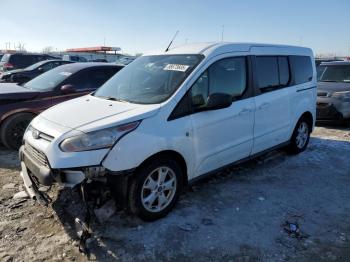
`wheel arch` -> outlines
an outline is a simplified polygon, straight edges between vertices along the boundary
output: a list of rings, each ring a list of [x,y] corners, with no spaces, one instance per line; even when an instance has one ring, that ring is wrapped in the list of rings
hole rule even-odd
[[[300,115],[298,122],[301,118],[302,119],[306,118],[305,119],[311,127],[311,129],[313,129],[314,123],[314,121],[312,113],[309,111],[304,112],[301,116]]]
[[[23,114],[30,114],[34,117],[33,118],[38,114],[36,114],[30,111],[14,111],[8,114],[5,114],[0,120],[0,131],[2,128],[4,123],[9,119],[15,116]]]
[[[136,171],[138,170],[149,163],[150,162],[157,158],[162,157],[168,157],[173,160],[174,160],[179,164],[183,174],[183,182],[185,186],[188,184],[188,167],[185,158],[178,152],[174,150],[164,150],[159,152],[158,152],[150,156],[141,163],[136,169]]]

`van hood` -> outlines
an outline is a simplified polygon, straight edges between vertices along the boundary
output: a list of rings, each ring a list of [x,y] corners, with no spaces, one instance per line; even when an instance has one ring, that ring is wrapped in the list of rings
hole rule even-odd
[[[102,128],[134,121],[150,117],[156,114],[160,108],[160,104],[148,105],[133,104],[125,102],[113,101],[97,97],[90,95],[70,100],[59,104],[43,112],[40,116],[47,120],[68,128],[78,130],[83,132],[87,132]]]
[[[25,88],[21,86],[14,83],[0,83],[0,100],[22,100],[31,99],[37,96],[40,92],[31,89]]]

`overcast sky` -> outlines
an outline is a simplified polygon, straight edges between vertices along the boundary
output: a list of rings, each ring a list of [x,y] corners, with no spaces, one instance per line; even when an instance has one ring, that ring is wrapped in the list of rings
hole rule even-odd
[[[224,26],[224,41],[277,43],[307,46],[313,48],[315,53],[330,53],[340,55],[350,55],[350,0],[263,0],[238,0],[234,1],[226,0],[183,0],[169,1],[165,0],[139,1],[133,0],[121,1],[65,0],[61,1],[37,0],[0,0],[0,49],[4,49],[6,42],[17,43],[24,43],[27,50],[32,51],[41,51],[44,47],[51,46],[58,50],[77,47],[88,47],[102,45],[121,47],[124,52],[134,53],[161,48],[165,48],[176,31],[180,31],[173,45],[178,45],[186,43],[220,41],[223,27]]]

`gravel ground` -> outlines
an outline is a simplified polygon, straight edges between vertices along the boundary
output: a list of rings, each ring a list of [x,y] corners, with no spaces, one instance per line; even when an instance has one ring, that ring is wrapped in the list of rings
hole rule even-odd
[[[203,181],[181,196],[180,201],[171,214],[165,218],[152,223],[146,223],[120,212],[115,214],[105,223],[101,224],[94,222],[92,226],[94,233],[89,242],[90,253],[89,257],[79,253],[76,232],[73,221],[75,215],[81,215],[82,205],[76,192],[66,190],[59,193],[56,187],[49,193],[56,198],[54,202],[48,209],[31,200],[13,199],[15,193],[22,190],[17,153],[0,149],[0,261],[84,261],[88,260],[155,261],[175,260],[190,261],[350,261],[350,160],[350,129],[343,128],[317,127],[306,151],[298,156],[289,156],[283,151],[276,151],[254,160],[217,174]],[[301,239],[290,236],[282,227],[286,221],[299,224],[301,232]]]

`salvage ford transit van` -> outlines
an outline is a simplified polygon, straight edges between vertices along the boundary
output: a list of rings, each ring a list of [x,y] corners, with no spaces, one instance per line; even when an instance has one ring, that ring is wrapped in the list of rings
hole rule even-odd
[[[142,56],[123,69],[92,94],[60,104],[45,111],[33,120],[25,133],[20,155],[22,169],[21,173],[27,192],[32,196],[39,195],[38,186],[56,183],[69,187],[91,180],[104,180],[133,213],[145,220],[154,220],[167,214],[174,206],[183,187],[205,175],[232,164],[253,157],[276,147],[287,146],[291,153],[300,153],[306,149],[315,120],[316,94],[316,73],[312,50],[300,47],[278,45],[227,43],[188,45]]]

